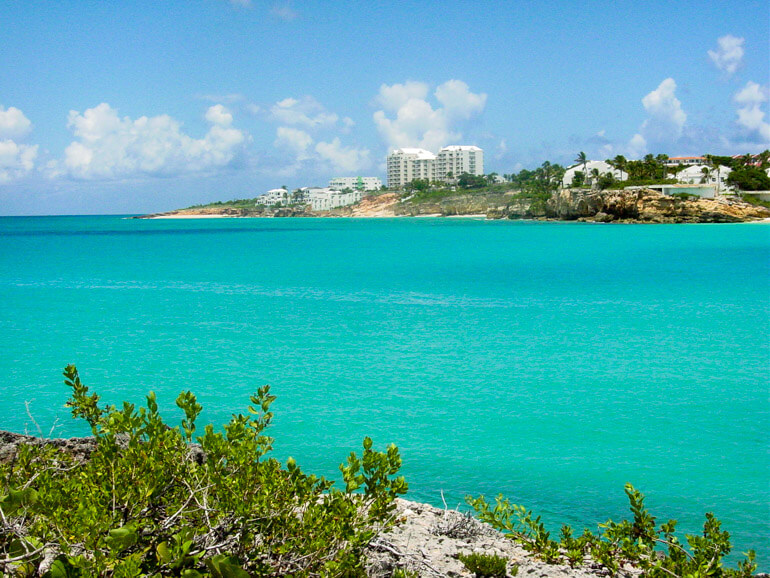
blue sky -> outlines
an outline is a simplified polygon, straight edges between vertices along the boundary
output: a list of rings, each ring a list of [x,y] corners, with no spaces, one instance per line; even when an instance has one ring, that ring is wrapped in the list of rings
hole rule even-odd
[[[621,154],[633,159],[649,152],[675,155],[755,153],[770,147],[770,8],[766,1],[722,2],[469,2],[328,2],[297,0],[169,0],[162,2],[0,1],[0,214],[138,213],[173,209],[201,202],[251,197],[278,186],[324,185],[335,176],[372,175],[384,178],[384,155],[395,146],[422,146],[434,151],[448,144],[474,144],[484,148],[486,172],[510,173],[549,161],[569,164],[580,150],[599,160]]]

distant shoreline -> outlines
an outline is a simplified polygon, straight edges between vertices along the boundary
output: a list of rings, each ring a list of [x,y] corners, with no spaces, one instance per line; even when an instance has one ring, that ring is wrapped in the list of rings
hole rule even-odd
[[[770,208],[748,202],[742,199],[722,197],[710,198],[677,197],[649,189],[586,192],[582,190],[564,189],[547,197],[520,196],[510,192],[502,194],[460,194],[433,200],[403,200],[395,193],[366,197],[356,204],[321,212],[312,211],[308,206],[265,208],[238,207],[223,205],[191,208],[132,217],[140,219],[267,218],[397,218],[401,217],[424,218],[455,218],[499,220],[581,221],[585,222],[629,224],[722,223],[765,222],[770,220]]]

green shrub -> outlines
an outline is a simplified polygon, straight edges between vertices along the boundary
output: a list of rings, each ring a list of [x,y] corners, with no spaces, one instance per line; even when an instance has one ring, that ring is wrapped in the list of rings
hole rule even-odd
[[[365,437],[362,457],[352,453],[340,468],[346,489],[337,490],[329,480],[304,473],[291,457],[284,465],[268,456],[274,440],[264,434],[274,415],[269,410],[275,398],[266,385],[251,397],[247,415],[235,414],[219,433],[209,424],[197,438],[200,448],[190,445],[197,428],[196,420],[202,409],[191,392],[182,392],[175,402],[185,414],[179,426],[169,427],[161,418],[155,396],[149,393],[146,406],[138,409],[125,401],[121,407],[99,405],[99,397],[82,384],[75,366],[67,366],[64,374],[73,394],[67,405],[91,426],[96,448],[85,462],[48,446],[20,445],[13,461],[0,465],[0,575],[97,576],[201,576],[224,577],[261,576],[363,576],[363,551],[376,533],[394,524],[394,499],[408,489],[403,477],[395,477],[402,463],[395,445],[382,452],[372,450],[372,440]]]
[[[742,193],[741,197],[744,201],[755,206],[759,206],[767,208],[770,208],[770,202],[761,200],[760,198],[755,195],[753,195],[746,193]]]
[[[749,551],[745,560],[738,563],[738,569],[727,569],[722,566],[722,558],[732,551],[728,533],[721,530],[720,523],[711,513],[707,513],[702,536],[686,535],[687,548],[675,535],[676,521],[672,520],[657,527],[656,520],[644,506],[644,496],[630,484],[626,484],[625,491],[629,500],[633,519],[616,523],[610,520],[600,526],[601,534],[594,534],[587,529],[579,538],[575,539],[569,526],[562,527],[560,543],[551,540],[539,516],[533,519],[532,512],[498,495],[493,507],[481,496],[475,499],[469,496],[465,499],[476,511],[481,519],[522,544],[524,548],[550,563],[568,562],[573,567],[582,563],[586,554],[602,565],[612,574],[616,574],[622,565],[629,564],[643,571],[645,575],[654,578],[703,578],[708,577],[749,578],[756,569],[754,550]],[[662,553],[655,549],[662,546],[667,550]]]
[[[409,570],[402,568],[396,568],[392,574],[392,578],[418,578],[418,572]]]
[[[507,564],[507,559],[495,554],[481,554],[477,553],[465,554],[459,553],[458,558],[470,572],[473,572],[476,577],[481,578],[489,577],[496,578],[503,578],[506,576]],[[516,575],[518,571],[518,566],[513,566],[512,575]]]

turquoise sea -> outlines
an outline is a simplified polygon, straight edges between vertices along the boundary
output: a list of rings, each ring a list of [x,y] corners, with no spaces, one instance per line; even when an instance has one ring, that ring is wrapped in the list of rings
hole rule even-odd
[[[623,483],[631,482],[646,494],[649,507],[660,520],[678,518],[680,531],[698,532],[707,511],[713,511],[733,536],[737,554],[754,546],[766,571],[770,563],[770,225],[596,225],[575,223],[487,222],[466,219],[130,220],[119,217],[0,218],[0,429],[49,433],[62,436],[88,433],[63,408],[68,394],[60,373],[65,364],[76,363],[85,382],[114,404],[126,398],[141,403],[146,392],[154,389],[171,419],[178,419],[174,399],[182,389],[194,390],[205,409],[202,419],[220,424],[247,406],[249,393],[268,383],[275,394],[275,456],[293,456],[308,470],[338,478],[337,465],[370,434],[380,449],[392,441],[400,447],[412,499],[456,507],[466,494],[506,495],[542,514],[554,530],[563,522],[589,527],[627,514]]]

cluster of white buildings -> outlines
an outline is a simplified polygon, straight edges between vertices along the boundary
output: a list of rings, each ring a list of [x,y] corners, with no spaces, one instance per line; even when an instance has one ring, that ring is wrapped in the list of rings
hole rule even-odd
[[[363,196],[364,192],[360,190],[340,190],[327,187],[305,187],[292,191],[283,188],[271,190],[257,198],[257,204],[266,206],[310,205],[314,211],[322,211],[354,204],[360,201]]]
[[[387,157],[387,181],[388,187],[401,187],[416,179],[454,183],[459,176],[464,173],[479,176],[484,175],[483,150],[477,146],[454,145],[442,148],[436,155],[422,148],[402,148],[393,150]]]
[[[733,190],[726,180],[732,169],[722,165],[714,167],[705,164],[705,157],[673,157],[664,162],[667,167],[685,166],[675,174],[676,181],[686,187],[679,187],[675,185],[653,185],[652,188],[659,188],[668,194],[679,192],[687,192],[704,197],[713,197]],[[592,186],[597,170],[599,175],[611,174],[617,181],[624,181],[628,179],[627,173],[610,165],[604,161],[590,160],[583,164],[574,165],[566,170],[562,182],[563,188],[568,188],[572,185],[575,174],[579,171],[584,173],[584,184]]]
[[[334,178],[329,181],[329,188],[340,190],[350,189],[354,190],[371,192],[378,191],[382,188],[382,181],[377,177],[338,177]]]

